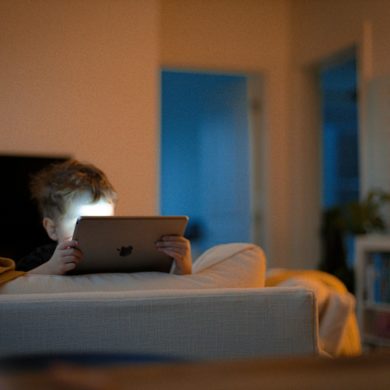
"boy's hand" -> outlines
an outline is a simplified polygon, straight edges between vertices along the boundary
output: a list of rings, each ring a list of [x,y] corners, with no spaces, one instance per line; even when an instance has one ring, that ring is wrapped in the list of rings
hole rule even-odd
[[[82,253],[78,247],[78,243],[73,240],[68,240],[70,241],[65,241],[57,245],[56,249],[49,261],[29,272],[31,273],[44,274],[61,275],[75,268],[82,258]]]
[[[172,235],[167,236],[163,236],[156,244],[157,249],[162,252],[166,254],[174,259],[176,265],[175,269],[175,273],[180,275],[191,274],[192,272],[192,263],[191,248],[190,241],[182,236]]]

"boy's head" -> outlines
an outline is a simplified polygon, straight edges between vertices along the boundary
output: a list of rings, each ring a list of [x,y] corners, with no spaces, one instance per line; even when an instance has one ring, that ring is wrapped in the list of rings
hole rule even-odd
[[[69,160],[63,163],[53,164],[39,172],[32,178],[30,187],[31,189],[32,198],[36,200],[43,219],[43,225],[50,238],[58,242],[62,242],[71,238],[78,217],[87,215],[92,216],[100,215],[105,216],[113,215],[117,197],[116,192],[104,173],[99,169],[91,164],[84,163],[74,160]]]

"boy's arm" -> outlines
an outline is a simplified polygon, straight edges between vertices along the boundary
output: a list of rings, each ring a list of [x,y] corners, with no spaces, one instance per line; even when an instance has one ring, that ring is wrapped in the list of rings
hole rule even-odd
[[[192,274],[192,261],[191,248],[190,241],[182,236],[178,236],[172,235],[170,236],[163,236],[156,244],[157,249],[163,252],[174,259],[175,263],[175,274],[181,275]]]
[[[69,271],[74,269],[82,258],[82,252],[78,249],[76,241],[66,241],[57,245],[57,246],[51,258],[45,263],[29,271],[29,274],[62,275]]]
[[[32,252],[16,261],[16,270],[21,271],[27,272],[32,270],[45,263],[51,258],[54,252],[56,247],[56,243],[51,243],[39,247],[33,250]]]

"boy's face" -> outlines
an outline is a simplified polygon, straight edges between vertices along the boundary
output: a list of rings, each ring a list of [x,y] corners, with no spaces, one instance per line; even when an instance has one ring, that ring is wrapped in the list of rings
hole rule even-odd
[[[96,202],[92,203],[90,194],[86,193],[76,197],[74,199],[70,204],[65,214],[61,217],[53,221],[49,218],[44,218],[43,224],[50,238],[60,243],[71,239],[73,234],[77,219],[81,216],[110,216],[114,215],[114,210],[115,208],[113,204],[107,201],[102,199]]]

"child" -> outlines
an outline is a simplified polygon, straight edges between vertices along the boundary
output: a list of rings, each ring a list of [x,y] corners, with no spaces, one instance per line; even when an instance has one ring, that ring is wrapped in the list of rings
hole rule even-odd
[[[63,163],[53,164],[33,177],[31,184],[32,197],[36,200],[43,219],[43,225],[48,235],[55,243],[39,247],[30,254],[17,262],[16,269],[23,271],[28,271],[32,274],[49,274],[60,275],[74,269],[83,257],[77,242],[71,239],[75,226],[78,217],[87,215],[92,216],[110,216],[114,214],[117,197],[116,192],[104,173],[91,164],[87,164],[74,160],[69,160]],[[190,274],[192,265],[190,242],[182,236],[164,236],[156,244],[156,248],[173,258],[175,262],[175,274]]]

